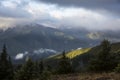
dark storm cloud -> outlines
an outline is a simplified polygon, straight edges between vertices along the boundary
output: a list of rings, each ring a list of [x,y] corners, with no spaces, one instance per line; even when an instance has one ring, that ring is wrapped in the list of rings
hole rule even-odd
[[[120,13],[120,0],[35,0],[37,1],[44,2],[52,4],[56,4],[60,6],[68,7],[72,6],[73,7],[83,7],[89,9],[97,9],[95,10],[100,9],[101,9],[113,12],[114,13],[118,13],[116,14]]]
[[[71,5],[76,6],[80,6],[84,5],[88,6],[92,6],[96,5],[96,6],[100,4],[105,4],[107,5],[112,4],[116,3],[114,4],[119,3],[120,3],[120,0],[37,0],[35,1],[39,1],[51,3],[60,5],[69,6],[73,6]],[[104,5],[100,5],[102,6]]]

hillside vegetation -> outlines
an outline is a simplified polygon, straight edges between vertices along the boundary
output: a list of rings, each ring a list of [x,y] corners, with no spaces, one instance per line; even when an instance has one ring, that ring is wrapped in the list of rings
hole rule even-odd
[[[97,47],[90,48],[86,48],[73,50],[68,52],[66,52],[66,57],[67,57],[72,61],[74,69],[76,69],[76,71],[80,70],[81,67],[86,69],[89,64],[91,60],[91,59],[95,59],[95,56],[102,50],[101,46],[95,46]],[[58,55],[51,56],[46,59],[45,62],[45,63],[50,65],[55,68],[57,68],[59,60],[62,58],[62,54],[58,54]],[[111,46],[111,53],[114,53],[115,55],[120,52],[120,43],[112,43]]]
[[[82,56],[88,54],[98,54],[96,53],[100,52],[101,48],[100,46],[95,46],[97,47],[90,48],[86,48],[73,50],[66,53],[66,56],[71,59],[75,59],[74,58]],[[120,43],[114,43],[112,44],[111,45],[111,49],[112,47],[111,52],[117,53],[120,52]],[[61,54],[59,54],[57,55],[51,56],[47,59],[59,59],[63,56]]]
[[[66,55],[68,58],[72,59],[85,53],[89,52],[91,49],[92,48],[85,48],[81,49],[78,49],[67,52]],[[50,56],[49,59],[51,58],[55,59],[59,59],[62,58],[62,55],[59,54],[59,55]]]
[[[0,74],[3,76],[0,76],[0,79],[3,80],[9,80],[7,79],[14,80],[115,80],[119,80],[120,66],[120,43],[112,43],[112,44],[107,40],[103,40],[100,45],[92,48],[88,48],[78,49],[67,52],[63,51],[62,53],[58,55],[52,56],[44,60],[34,61],[30,58],[26,59],[25,63],[24,63],[20,65],[16,65],[12,64],[11,58],[7,53],[6,45],[3,46],[3,48],[2,52],[0,56],[0,66],[1,64],[0,70]]]

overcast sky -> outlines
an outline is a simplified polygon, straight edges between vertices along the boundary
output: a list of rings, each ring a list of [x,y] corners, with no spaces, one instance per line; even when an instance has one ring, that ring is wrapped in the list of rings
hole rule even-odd
[[[4,28],[18,24],[24,24],[33,22],[53,27],[76,27],[89,29],[94,30],[120,30],[120,0],[0,0],[0,28]]]

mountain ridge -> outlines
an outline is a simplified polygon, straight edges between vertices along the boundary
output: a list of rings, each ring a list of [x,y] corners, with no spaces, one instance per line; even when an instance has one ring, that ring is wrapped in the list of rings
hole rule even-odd
[[[42,48],[45,49],[51,49],[56,51],[61,52],[64,50],[69,51],[74,49],[81,48],[92,47],[98,45],[101,40],[102,37],[105,36],[109,37],[111,39],[118,39],[118,42],[120,38],[118,34],[120,33],[118,32],[114,32],[110,33],[109,31],[97,32],[92,32],[85,29],[73,29],[75,28],[67,29],[59,29],[53,28],[46,26],[45,26],[38,24],[28,24],[26,25],[19,25],[15,27],[9,28],[4,31],[2,30],[0,30],[0,49],[2,49],[2,45],[5,43],[7,46],[9,55],[10,55],[14,58],[17,54],[26,52],[26,51],[32,54],[35,54],[31,51],[37,50]],[[98,36],[102,34],[101,33],[105,35],[100,36]],[[40,54],[39,56],[41,56]],[[94,39],[91,39],[92,38]]]
[[[86,66],[88,66],[90,61],[94,58],[95,58],[95,54],[96,56],[101,50],[102,49],[101,46],[98,45],[98,46],[86,48],[81,49],[77,49],[70,51],[66,52],[66,57],[70,59],[72,61],[73,65],[75,68],[76,69],[80,68],[78,69],[82,68],[80,67],[86,68]],[[59,60],[62,58],[62,54],[57,54],[52,56],[51,56],[46,59],[45,58],[45,63],[51,65],[51,66],[55,64],[56,64],[56,66],[52,66],[56,68],[58,65]],[[120,53],[120,42],[116,42],[118,43],[112,43],[111,46],[111,52],[115,54],[116,55]]]

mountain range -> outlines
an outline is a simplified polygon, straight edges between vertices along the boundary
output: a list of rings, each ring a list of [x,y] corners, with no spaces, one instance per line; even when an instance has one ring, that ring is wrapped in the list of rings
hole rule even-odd
[[[20,54],[21,54],[21,58],[25,55],[25,56],[29,56],[33,57],[33,55],[37,55],[36,59],[37,58],[48,57],[48,56],[53,55],[57,53],[57,54],[62,51],[66,50],[67,51],[73,50],[79,48],[92,47],[99,44],[99,42],[105,38],[106,38],[112,41],[112,42],[116,42],[120,41],[120,35],[119,37],[120,32],[118,31],[91,31],[84,29],[68,28],[70,29],[64,28],[60,29],[56,28],[53,28],[38,24],[30,24],[26,25],[16,25],[18,26],[11,28],[6,29],[8,30],[0,30],[0,49],[2,49],[3,44],[6,44],[7,46],[9,56],[10,54],[14,59]],[[37,51],[38,51],[37,54],[34,52]],[[54,52],[49,52],[52,50]],[[28,54],[24,54],[27,52]],[[40,53],[44,53],[44,55],[42,54]],[[47,53],[46,51],[47,49]]]

